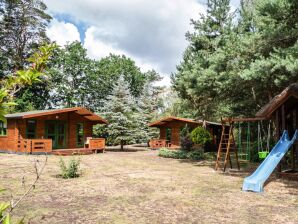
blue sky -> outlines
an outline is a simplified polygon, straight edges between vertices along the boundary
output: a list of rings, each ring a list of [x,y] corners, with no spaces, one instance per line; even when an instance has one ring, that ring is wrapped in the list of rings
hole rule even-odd
[[[119,0],[44,0],[48,7],[48,12],[52,15],[53,19],[48,29],[47,33],[51,40],[55,40],[60,45],[76,40],[81,41],[87,50],[89,57],[96,59],[109,55],[110,53],[119,54],[124,54],[136,61],[136,63],[143,71],[154,69],[160,73],[164,78],[159,85],[170,85],[169,75],[175,71],[175,67],[182,59],[183,52],[187,45],[185,38],[185,33],[191,29],[190,22],[191,18],[198,19],[200,13],[206,13],[206,8],[203,0],[161,0],[157,1],[141,0],[127,0],[123,1]],[[234,9],[239,5],[239,0],[231,0],[232,9]]]

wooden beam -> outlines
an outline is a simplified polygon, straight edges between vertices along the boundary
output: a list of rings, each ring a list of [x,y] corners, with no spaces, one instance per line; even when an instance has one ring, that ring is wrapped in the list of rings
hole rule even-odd
[[[221,121],[226,122],[252,122],[264,120],[268,120],[270,118],[260,117],[254,117],[252,118],[226,118]]]

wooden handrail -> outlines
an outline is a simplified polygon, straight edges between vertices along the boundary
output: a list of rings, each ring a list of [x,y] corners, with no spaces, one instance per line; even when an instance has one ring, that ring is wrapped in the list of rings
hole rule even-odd
[[[21,139],[19,140],[18,141],[18,145],[17,150],[18,152],[29,153],[47,153],[52,151],[52,139]]]

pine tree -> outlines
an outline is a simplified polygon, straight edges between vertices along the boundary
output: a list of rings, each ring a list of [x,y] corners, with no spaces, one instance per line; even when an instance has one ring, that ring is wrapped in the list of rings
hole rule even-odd
[[[109,124],[107,127],[108,139],[113,145],[117,144],[121,144],[121,150],[123,150],[125,144],[135,143],[135,139],[133,127],[134,127],[133,120],[133,112],[134,114],[133,107],[135,102],[129,90],[129,84],[125,81],[123,76],[121,75],[114,87],[112,91],[111,95],[109,95],[104,103],[101,114],[108,120]]]
[[[37,47],[48,40],[45,33],[47,25],[52,18],[45,12],[47,8],[45,4],[40,0],[2,0],[0,6],[0,11],[2,15],[0,18],[0,49],[1,51],[0,56],[2,57],[1,64],[9,63],[10,67],[8,68],[2,65],[0,67],[4,67],[8,70],[0,71],[2,72],[1,76],[8,74],[19,69],[23,69],[27,59]]]
[[[150,139],[155,138],[158,136],[158,130],[154,128],[151,128],[147,125],[158,117],[159,101],[160,101],[159,94],[161,90],[160,88],[156,87],[154,87],[150,81],[147,81],[147,82],[144,86],[142,93],[142,95],[138,98],[137,102],[138,108],[138,112],[136,115],[138,118],[138,122],[136,123],[140,126],[136,128],[141,131],[140,132],[140,139],[142,142],[146,142],[148,143]]]
[[[216,53],[227,41],[227,37],[231,31],[231,27],[233,15],[230,12],[230,0],[208,0],[207,5],[207,15],[201,15],[201,18],[197,21],[191,20],[194,28],[194,33],[189,32],[185,35],[190,44],[185,51],[183,61],[177,68],[177,72],[172,77],[174,89],[178,91],[180,97],[189,100],[194,110],[199,110],[197,115],[207,118],[215,112],[212,109],[216,103],[216,97],[218,94],[218,81],[221,73],[226,67],[226,61],[222,54],[220,55]]]

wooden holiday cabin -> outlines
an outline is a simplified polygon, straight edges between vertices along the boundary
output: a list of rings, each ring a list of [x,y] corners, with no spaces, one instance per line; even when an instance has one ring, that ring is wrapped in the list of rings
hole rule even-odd
[[[204,126],[208,130],[209,130],[211,134],[213,139],[212,144],[206,146],[205,149],[207,151],[216,151],[218,142],[219,142],[221,130],[221,124],[213,122],[207,121],[198,120],[182,118],[171,116],[169,116],[149,124],[149,127],[155,127],[159,128],[160,132],[159,139],[153,139],[149,141],[150,148],[157,148],[166,147],[176,149],[180,148],[180,133],[183,128],[187,125],[189,127],[190,131],[199,126]]]
[[[55,109],[49,110],[33,111],[10,114],[6,115],[7,123],[0,122],[0,151],[4,152],[27,153],[31,154],[38,153],[67,154],[77,153],[84,154],[90,153],[99,150],[104,150],[105,146],[105,139],[99,138],[92,138],[92,133],[93,125],[100,124],[107,124],[107,121],[95,114],[85,108],[77,107],[73,108]]]
[[[298,129],[298,83],[294,83],[288,87],[278,95],[273,98],[270,102],[263,107],[257,112],[256,117],[263,117],[268,120],[272,120],[276,129],[276,135],[275,137],[276,141],[279,139],[283,132],[283,130],[288,130],[290,137],[294,134],[295,130]],[[294,174],[294,175],[298,176],[298,171],[296,166],[298,158],[298,147],[296,142],[293,147],[291,151],[291,165],[287,167],[285,162],[281,162],[281,163],[278,169],[281,175],[290,175]]]

